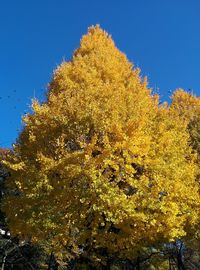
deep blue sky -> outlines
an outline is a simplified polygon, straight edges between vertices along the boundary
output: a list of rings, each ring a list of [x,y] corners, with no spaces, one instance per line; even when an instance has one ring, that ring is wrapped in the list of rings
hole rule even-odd
[[[70,59],[74,49],[78,47],[81,36],[87,32],[88,26],[98,24],[110,33],[115,41],[118,48],[127,54],[128,58],[142,69],[142,75],[148,76],[150,86],[155,89],[159,88],[162,100],[168,100],[170,91],[180,87],[187,89],[193,89],[196,94],[200,96],[200,0],[168,0],[164,1],[156,0],[74,0],[0,0],[0,121],[1,125],[0,136],[0,147],[10,147],[15,141],[22,126],[21,117],[26,111],[30,110],[31,98],[36,97],[42,100],[53,71],[63,59]]]

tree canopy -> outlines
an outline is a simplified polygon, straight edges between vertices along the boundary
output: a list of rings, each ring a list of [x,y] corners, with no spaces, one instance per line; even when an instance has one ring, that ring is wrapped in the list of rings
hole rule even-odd
[[[82,252],[87,252],[91,247],[105,250],[120,257],[131,259],[137,257],[142,248],[184,237],[195,227],[198,221],[198,211],[200,204],[197,178],[198,172],[197,158],[189,142],[188,124],[173,106],[159,105],[159,97],[152,94],[146,79],[141,78],[139,69],[134,67],[123,53],[117,49],[111,37],[98,26],[90,28],[80,43],[80,47],[74,53],[71,61],[63,62],[55,71],[47,93],[47,101],[41,104],[35,99],[32,104],[33,112],[24,117],[25,125],[12,152],[4,163],[11,175],[7,181],[7,186],[10,191],[4,202],[4,208],[9,220],[11,232],[23,238],[30,238],[35,241],[48,240],[53,250],[66,251],[69,256]]]

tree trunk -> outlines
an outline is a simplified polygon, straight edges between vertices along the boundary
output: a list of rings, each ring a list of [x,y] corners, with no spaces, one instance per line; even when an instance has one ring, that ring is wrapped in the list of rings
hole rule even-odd
[[[178,255],[177,253],[177,258],[178,270],[186,270],[183,262],[182,257],[181,251],[179,251]]]
[[[139,256],[137,257],[136,270],[140,270],[140,257]]]
[[[48,266],[48,270],[58,270],[58,264],[54,255],[53,252],[52,252],[50,256]]]
[[[5,265],[7,254],[5,252],[4,258],[3,256],[2,263],[1,270],[4,270],[5,266]]]

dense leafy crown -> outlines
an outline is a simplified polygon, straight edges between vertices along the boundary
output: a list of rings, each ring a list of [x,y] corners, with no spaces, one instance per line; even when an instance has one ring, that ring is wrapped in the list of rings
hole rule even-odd
[[[75,52],[71,61],[62,63],[55,72],[49,87],[47,102],[40,104],[34,99],[33,104],[33,114],[24,117],[25,126],[6,164],[11,174],[7,185],[13,191],[8,195],[4,205],[9,218],[12,232],[23,237],[31,237],[36,240],[45,238],[52,239],[53,246],[78,247],[92,246],[98,248],[105,248],[109,251],[132,259],[141,247],[160,241],[168,241],[185,235],[197,221],[197,213],[199,198],[197,186],[195,180],[197,169],[188,142],[188,135],[185,122],[168,106],[158,106],[158,97],[152,96],[146,81],[141,79],[139,72],[116,47],[111,37],[98,26],[90,27],[87,35],[83,36],[79,48]]]

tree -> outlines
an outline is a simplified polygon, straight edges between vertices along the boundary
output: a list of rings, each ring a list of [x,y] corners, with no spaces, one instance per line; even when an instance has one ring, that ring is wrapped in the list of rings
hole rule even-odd
[[[199,172],[200,164],[200,98],[196,96],[192,93],[187,92],[182,89],[177,89],[172,97],[172,106],[171,104],[172,109],[176,111],[179,115],[185,121],[190,137],[189,142],[197,156],[198,173],[196,179],[197,183],[199,183],[200,175],[200,170]],[[199,243],[200,239],[200,218],[195,227],[193,233],[187,235],[184,240],[186,245],[184,251],[184,258],[186,269],[200,269],[200,247]],[[200,188],[199,191],[200,194]]]
[[[33,113],[24,117],[25,126],[5,164],[11,175],[6,183],[10,192],[4,202],[4,209],[8,217],[11,232],[23,238],[30,238],[34,241],[47,240],[52,250],[62,257],[64,253],[70,258],[82,254],[90,254],[90,259],[99,262],[106,253],[107,258],[114,256],[128,259],[139,258],[143,248],[182,237],[197,224],[198,217],[199,197],[196,179],[197,168],[192,150],[188,143],[188,135],[185,123],[179,115],[166,105],[158,106],[158,96],[152,96],[146,80],[141,78],[139,69],[133,67],[124,54],[117,49],[111,37],[98,26],[89,28],[89,33],[82,38],[80,48],[75,51],[71,61],[62,63],[57,69],[49,86],[46,103],[41,104],[33,99]]]

